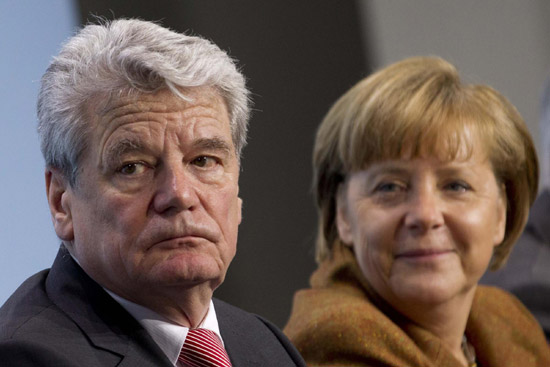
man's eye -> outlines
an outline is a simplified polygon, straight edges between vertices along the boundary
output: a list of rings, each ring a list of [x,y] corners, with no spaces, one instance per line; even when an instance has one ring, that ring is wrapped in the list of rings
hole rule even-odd
[[[212,157],[205,156],[201,156],[196,158],[192,161],[192,164],[199,167],[204,168],[212,166],[216,163],[216,160]]]
[[[130,163],[123,165],[119,170],[120,173],[124,175],[134,175],[139,174],[144,172],[146,168],[144,164],[140,163]]]

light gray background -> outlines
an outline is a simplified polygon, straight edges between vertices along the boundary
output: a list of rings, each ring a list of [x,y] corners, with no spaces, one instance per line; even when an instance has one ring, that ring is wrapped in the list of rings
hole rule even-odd
[[[550,2],[543,0],[518,1],[512,0],[470,0],[460,1],[418,0],[412,1],[380,0],[359,0],[359,15],[362,20],[365,44],[369,44],[369,57],[377,67],[413,55],[439,55],[454,63],[472,81],[490,84],[500,91],[514,103],[528,124],[537,141],[540,92],[550,69]],[[1,173],[0,210],[0,304],[4,302],[20,283],[30,275],[51,265],[59,243],[54,234],[46,202],[43,173],[43,160],[40,154],[36,132],[35,104],[38,82],[52,55],[56,54],[62,41],[72,33],[78,21],[76,4],[69,0],[2,0],[0,4],[0,108],[2,112],[2,129],[0,135],[0,156],[3,162]],[[264,186],[257,190],[272,191]],[[296,284],[303,284],[305,280],[299,280]],[[284,273],[284,263],[279,270]],[[286,198],[280,198],[282,206]]]
[[[550,1],[544,0],[519,1],[513,0],[473,0],[455,1],[423,0],[407,1],[385,0],[368,1],[359,1],[364,17],[365,34],[371,41],[372,58],[377,65],[385,65],[409,56],[422,55],[438,55],[453,63],[472,82],[489,84],[506,96],[517,108],[529,126],[537,144],[540,95],[546,78],[550,71]]]
[[[75,7],[71,0],[0,0],[0,111],[1,115],[0,146],[0,257],[0,303],[4,302],[20,283],[33,273],[50,266],[57,251],[59,243],[53,230],[47,205],[44,184],[43,161],[37,137],[35,106],[40,77],[45,70],[52,56],[58,52],[61,43],[72,33],[77,22]]]

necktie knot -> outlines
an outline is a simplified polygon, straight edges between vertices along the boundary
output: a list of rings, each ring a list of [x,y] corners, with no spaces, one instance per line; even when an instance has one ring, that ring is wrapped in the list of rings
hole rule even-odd
[[[178,359],[184,366],[195,367],[230,367],[232,366],[228,356],[218,336],[213,331],[206,329],[199,328],[197,329],[190,329],[188,333]]]

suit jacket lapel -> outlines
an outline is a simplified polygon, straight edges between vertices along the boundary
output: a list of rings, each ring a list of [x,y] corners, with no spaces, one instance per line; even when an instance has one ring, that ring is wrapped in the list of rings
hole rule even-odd
[[[273,325],[257,316],[248,313],[214,298],[213,299],[221,335],[233,366],[246,367],[251,367],[255,366],[262,367],[301,366],[306,366],[298,353],[282,333]]]
[[[115,301],[93,280],[76,264],[66,249],[62,245],[46,281],[46,288],[51,300],[76,323],[96,347],[120,356],[121,360],[120,366],[173,366],[144,328],[121,306]]]
[[[258,340],[251,340],[251,330],[244,330],[238,318],[231,314],[225,303],[221,302],[217,299],[213,299],[219,326],[220,332],[224,342],[225,348],[229,356],[233,366],[260,366],[263,364],[257,358],[256,354],[250,351],[258,349]]]

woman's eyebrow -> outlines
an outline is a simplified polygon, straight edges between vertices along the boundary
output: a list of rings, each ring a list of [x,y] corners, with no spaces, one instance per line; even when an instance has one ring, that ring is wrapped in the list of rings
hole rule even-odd
[[[454,162],[447,164],[437,168],[437,172],[441,174],[455,174],[474,173],[473,166],[471,163],[467,162]]]
[[[374,176],[382,174],[391,174],[400,175],[409,172],[409,169],[401,164],[397,163],[394,164],[390,163],[389,164],[385,163],[386,164],[377,165],[370,168],[369,176]]]

